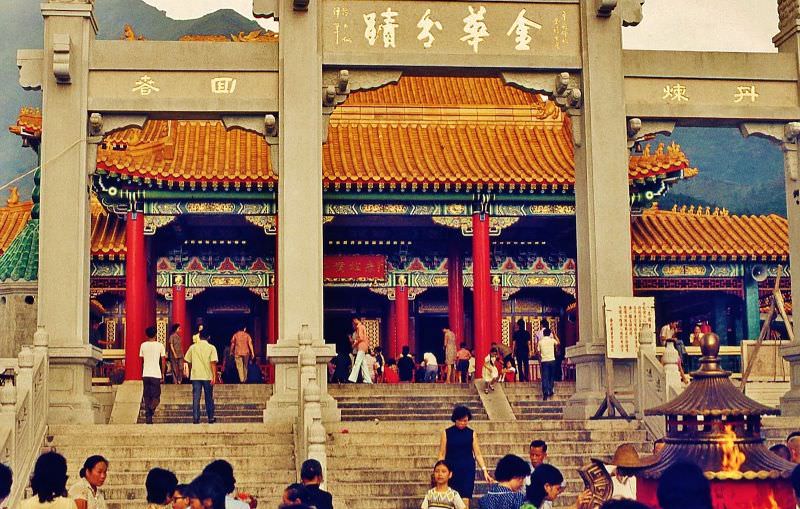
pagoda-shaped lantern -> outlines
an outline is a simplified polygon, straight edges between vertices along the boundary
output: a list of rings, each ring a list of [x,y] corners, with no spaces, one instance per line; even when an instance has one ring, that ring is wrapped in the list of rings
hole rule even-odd
[[[659,507],[656,496],[658,481],[665,470],[675,462],[686,461],[697,463],[711,482],[714,509],[795,509],[794,493],[789,478],[795,465],[784,460],[767,449],[760,432],[762,415],[778,415],[781,411],[761,404],[744,395],[730,380],[730,372],[721,369],[719,362],[719,337],[715,334],[705,334],[701,347],[702,355],[699,370],[692,373],[692,382],[683,393],[668,403],[645,411],[645,415],[664,415],[666,419],[665,445],[656,464],[637,475],[637,499],[655,508]]]

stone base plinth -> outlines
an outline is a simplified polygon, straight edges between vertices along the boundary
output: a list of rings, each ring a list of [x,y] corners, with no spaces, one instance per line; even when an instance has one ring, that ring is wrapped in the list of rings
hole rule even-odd
[[[606,396],[606,389],[605,346],[596,344],[584,345],[580,344],[567,349],[567,357],[575,364],[576,380],[576,389],[574,394],[569,400],[564,410],[564,419],[589,419],[596,413]],[[635,378],[636,360],[616,359],[613,361],[615,396],[629,415],[635,415]]]
[[[85,345],[81,347],[49,347],[49,370],[48,377],[49,399],[49,409],[48,424],[94,424],[103,422],[99,403],[92,393],[92,370],[101,358],[101,353],[97,348],[89,345]]]
[[[790,363],[790,389],[780,399],[780,408],[782,416],[800,416],[800,341],[796,341],[781,349],[781,355]]]
[[[275,379],[273,393],[268,402],[264,411],[264,422],[295,422],[298,415],[298,386],[300,367],[298,360],[299,348],[297,344],[284,345],[280,343],[268,346],[268,357],[275,367]],[[342,418],[335,399],[330,396],[327,391],[328,362],[335,354],[335,345],[321,344],[313,344],[317,360],[317,378],[321,392],[321,406],[323,422],[338,422]]]

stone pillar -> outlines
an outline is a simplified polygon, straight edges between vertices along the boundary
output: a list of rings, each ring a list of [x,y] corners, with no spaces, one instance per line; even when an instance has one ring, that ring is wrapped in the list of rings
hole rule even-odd
[[[759,291],[758,282],[752,277],[751,273],[752,265],[744,264],[744,298],[743,300],[745,312],[745,316],[744,339],[756,340],[759,337],[761,327],[760,318]]]
[[[268,287],[267,316],[266,334],[267,344],[267,349],[269,349],[269,345],[272,345],[276,343],[277,335],[277,325],[276,321],[277,317],[276,308],[277,292],[274,284]],[[275,365],[270,362],[268,368],[269,381],[270,383],[274,382],[275,372]]]
[[[125,309],[126,317],[125,348],[125,380],[141,380],[142,365],[139,355],[139,349],[145,334],[147,315],[147,299],[146,260],[144,234],[144,215],[139,212],[131,212],[127,214],[126,227],[126,305]]]
[[[498,344],[502,343],[502,326],[503,306],[501,281],[499,276],[492,276],[491,299],[491,315],[492,337],[492,341],[496,341]]]
[[[186,306],[186,292],[183,284],[175,284],[172,288],[172,324],[180,325],[179,333],[181,337],[181,343],[185,353],[191,345],[191,333],[188,320]]]
[[[409,308],[408,287],[404,285],[395,287],[395,302],[396,320],[397,350],[401,352],[404,346],[409,346]]]
[[[565,419],[583,419],[593,415],[604,399],[604,359],[606,350],[604,296],[632,296],[632,272],[628,175],[619,168],[627,168],[628,158],[622,60],[620,8],[612,11],[609,17],[599,17],[589,2],[581,2],[582,94],[584,104],[582,114],[573,115],[573,137],[575,149],[575,192],[578,283],[579,343],[567,349],[567,354],[576,367],[576,391],[565,409]],[[633,394],[635,361],[615,361],[615,381],[617,388]],[[620,402],[632,411],[633,398],[617,395]]]
[[[782,147],[784,153],[785,185],[787,205],[788,233],[790,260],[800,260],[800,152],[798,152],[798,137],[800,137],[800,122],[794,122],[785,125]],[[782,355],[790,364],[790,390],[781,398],[779,407],[783,416],[800,416],[800,321],[796,316],[793,322],[794,341],[781,349]],[[792,295],[800,295],[800,271],[792,270],[791,287]]]
[[[389,303],[388,324],[387,322],[388,333],[388,338],[387,355],[396,359],[398,359],[401,354],[397,339],[397,325],[396,302],[390,299]]]
[[[463,273],[463,256],[460,244],[458,240],[451,240],[449,247],[449,252],[447,264],[448,268],[448,319],[449,327],[455,335],[457,346],[464,340],[464,296]]]
[[[322,181],[322,62],[319,32],[322,3],[309,3],[304,10],[292,0],[277,0],[281,31],[279,46],[280,77],[279,124],[279,143],[278,224],[276,258],[280,284],[278,288],[278,316],[279,330],[277,344],[268,346],[268,354],[275,365],[276,377],[273,394],[264,411],[264,420],[294,421],[298,415],[298,334],[306,325],[317,360],[323,421],[339,420],[336,402],[327,393],[327,362],[335,353],[334,346],[325,344],[323,336],[323,290]]]
[[[51,423],[93,423],[99,406],[92,394],[91,385],[92,369],[100,357],[100,351],[90,345],[88,338],[89,325],[90,221],[87,173],[95,164],[94,150],[88,142],[88,86],[89,54],[97,32],[92,2],[88,0],[56,1],[41,4],[44,26],[42,78],[43,135],[40,152],[42,164],[41,187],[41,210],[39,254],[39,293],[38,322],[50,336],[50,406],[49,419]]]
[[[491,297],[489,248],[490,244],[489,235],[489,214],[482,212],[473,214],[472,220],[473,227],[472,246],[473,268],[473,305],[474,337],[476,361],[476,376],[480,376],[484,359],[488,353],[490,344],[492,340],[491,314]]]

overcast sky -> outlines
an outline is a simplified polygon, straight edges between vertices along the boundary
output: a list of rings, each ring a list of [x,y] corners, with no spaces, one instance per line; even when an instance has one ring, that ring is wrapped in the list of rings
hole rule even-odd
[[[645,0],[645,21],[638,27],[624,29],[624,47],[632,49],[662,49],[708,51],[739,51],[762,52],[775,51],[770,39],[777,33],[777,0]],[[195,18],[222,8],[231,8],[252,19],[252,0],[143,0],[164,11],[173,19],[188,19]]]

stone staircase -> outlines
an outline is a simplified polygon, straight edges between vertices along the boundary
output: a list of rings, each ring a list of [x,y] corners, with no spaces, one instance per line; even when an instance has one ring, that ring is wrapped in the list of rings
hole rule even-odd
[[[50,425],[45,445],[53,448],[68,459],[70,484],[79,478],[78,471],[85,458],[93,454],[103,454],[109,461],[108,478],[103,488],[109,509],[138,509],[146,506],[145,478],[149,469],[157,466],[174,471],[181,483],[187,483],[200,473],[204,466],[215,459],[225,459],[233,465],[239,491],[250,493],[258,497],[260,507],[278,507],[283,488],[296,479],[292,425],[271,424],[229,423],[225,424],[165,424],[149,426],[136,424],[120,425]]]
[[[800,431],[800,419],[796,417],[766,417],[762,419],[762,436],[765,438],[767,447],[780,443],[784,443],[789,434],[796,431]]]
[[[341,415],[342,421],[372,421],[376,419],[383,421],[449,421],[453,407],[457,404],[465,405],[472,411],[474,420],[488,420],[487,416],[476,388],[471,384],[440,384],[329,384],[328,391],[337,400]]]
[[[269,398],[272,394],[272,385],[262,384],[216,384],[213,390],[215,405],[215,415],[218,424],[225,423],[259,423],[263,421],[263,411]],[[161,402],[154,416],[154,423],[192,423],[192,389],[190,384],[175,385],[169,384],[162,386]],[[201,422],[206,422],[204,398],[201,396]],[[145,420],[143,407],[139,413],[138,422],[143,424]]]
[[[448,422],[381,422],[343,422],[336,426],[329,426],[328,455],[328,488],[337,500],[347,504],[348,509],[417,509],[428,487],[433,464],[437,456],[441,431],[452,423]],[[484,457],[492,473],[499,458],[511,452],[527,460],[529,442],[534,439],[544,439],[548,444],[548,461],[561,469],[567,480],[566,492],[557,500],[557,508],[572,505],[583,486],[576,469],[587,462],[590,457],[610,457],[621,442],[634,442],[643,451],[651,450],[645,432],[637,422],[615,421],[569,421],[545,419],[536,421],[474,421],[469,425],[476,430]],[[476,498],[485,493],[487,486],[478,472],[479,481],[476,485]]]
[[[555,387],[555,394],[553,398],[546,401],[542,400],[541,383],[517,382],[504,384],[503,388],[516,418],[520,420],[540,420],[545,419],[558,420],[562,419],[564,406],[567,400],[571,397],[575,390],[574,382],[556,382]]]

